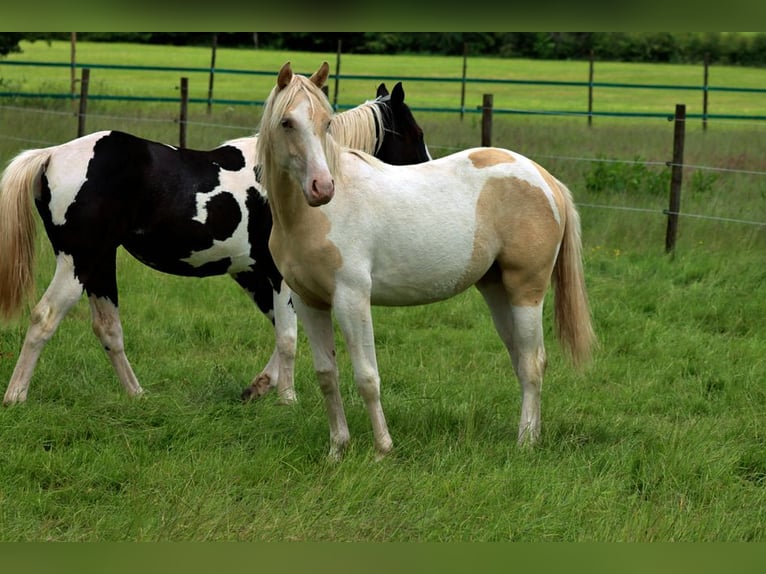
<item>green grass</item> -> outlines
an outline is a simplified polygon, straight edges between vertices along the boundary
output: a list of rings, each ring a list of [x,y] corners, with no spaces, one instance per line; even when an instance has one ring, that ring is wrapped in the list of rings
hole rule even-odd
[[[676,256],[663,254],[667,199],[648,185],[668,168],[613,169],[593,175],[599,164],[569,158],[670,159],[673,127],[666,120],[597,121],[587,130],[584,120],[498,117],[493,139],[537,160],[570,185],[581,207],[586,275],[600,347],[588,369],[577,373],[565,362],[552,333],[550,300],[545,315],[549,364],[543,394],[543,432],[540,446],[528,452],[514,446],[519,410],[519,388],[479,295],[471,290],[449,301],[420,308],[374,308],[383,402],[395,446],[392,457],[375,464],[369,420],[354,386],[345,346],[338,344],[342,391],[352,437],[349,453],[340,464],[329,463],[327,422],[305,339],[301,333],[296,378],[299,404],[280,408],[270,396],[260,403],[239,404],[239,392],[265,364],[273,347],[272,329],[233,282],[225,277],[200,280],[161,275],[120,252],[118,271],[127,353],[147,393],[140,401],[125,397],[90,328],[87,301],[79,302],[42,354],[26,404],[0,410],[0,540],[107,540],[580,541],[762,541],[766,539],[766,457],[764,427],[766,408],[765,248],[764,227],[682,217]],[[766,222],[763,176],[718,172],[703,181],[686,169],[682,211]],[[689,124],[686,163],[765,172],[763,128],[713,123],[707,132]],[[74,136],[71,117],[1,110],[0,133],[37,140],[63,141]],[[416,114],[437,154],[478,143],[481,130],[473,118]],[[25,333],[25,321],[0,327],[0,381],[8,381]],[[52,276],[53,260],[43,234],[39,235],[38,295]],[[196,145],[211,146],[231,135],[224,128],[196,126],[192,131]],[[173,142],[176,126],[136,122],[143,134]],[[210,123],[246,123],[247,111],[216,110]],[[3,163],[28,143],[0,138]],[[587,188],[587,180],[612,177],[606,189]],[[406,89],[408,100],[428,97],[429,89]],[[125,105],[117,110],[126,117],[142,111]],[[623,206],[652,210],[641,212],[608,209]],[[163,112],[144,112],[146,118],[162,118]],[[292,55],[309,62],[315,55]]]

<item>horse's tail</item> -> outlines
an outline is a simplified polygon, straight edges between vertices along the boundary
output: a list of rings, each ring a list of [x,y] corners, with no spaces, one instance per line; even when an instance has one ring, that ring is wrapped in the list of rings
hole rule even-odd
[[[583,270],[580,219],[569,190],[563,183],[557,182],[565,202],[565,225],[563,238],[553,272],[554,296],[554,318],[556,334],[564,349],[576,366],[582,365],[590,359],[592,348],[596,341],[593,329]]]
[[[49,148],[24,151],[17,156],[6,167],[0,183],[0,319],[9,320],[14,318],[35,287],[34,274],[36,222],[32,204],[33,193],[38,190],[41,182],[41,175],[49,159],[51,151]]]

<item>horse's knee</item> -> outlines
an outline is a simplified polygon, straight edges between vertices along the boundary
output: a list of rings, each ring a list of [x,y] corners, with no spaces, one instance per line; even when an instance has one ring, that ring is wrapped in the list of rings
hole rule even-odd
[[[101,343],[105,351],[110,352],[123,352],[124,346],[121,325],[112,321],[101,321],[97,320],[92,322],[92,330]]]
[[[276,335],[276,346],[281,356],[289,358],[294,358],[296,354],[297,342],[297,332],[283,332]]]
[[[320,389],[324,395],[328,395],[337,391],[338,387],[338,375],[337,370],[317,370],[316,373],[318,382]]]
[[[371,372],[369,373],[357,375],[356,380],[356,384],[358,391],[365,401],[378,401],[380,397],[380,380],[377,373]]]

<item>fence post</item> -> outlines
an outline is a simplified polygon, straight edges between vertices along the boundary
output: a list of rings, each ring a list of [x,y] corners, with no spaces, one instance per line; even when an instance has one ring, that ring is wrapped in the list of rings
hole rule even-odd
[[[76,80],[76,32],[70,32],[70,67],[71,65],[70,74],[70,90],[72,103],[75,99],[77,78]]]
[[[179,148],[186,148],[186,138],[188,114],[188,77],[182,77],[180,90],[181,92],[181,101],[179,123],[180,128],[179,133]]]
[[[594,68],[594,54],[593,50],[590,51],[589,66],[589,71],[588,94],[588,126],[591,127],[592,125],[593,99],[593,90]]]
[[[339,37],[337,45],[336,66],[334,94],[333,105],[333,110],[337,112],[337,107],[339,87],[339,80],[341,61],[342,41]]]
[[[462,121],[464,117],[465,103],[466,79],[467,67],[467,60],[468,46],[467,42],[464,42],[463,47],[463,60],[462,77],[461,92],[460,115],[460,120]]]
[[[706,131],[707,127],[708,101],[708,87],[709,65],[709,53],[705,53],[704,58],[703,90],[703,131]]]
[[[209,81],[207,103],[207,115],[211,115],[211,109],[213,96],[214,76],[214,72],[216,60],[217,42],[218,33],[213,33],[212,40],[212,49],[210,69],[209,77]]]
[[[82,71],[80,85],[80,96],[78,118],[78,129],[77,133],[78,137],[82,137],[85,133],[87,105],[89,81],[89,75],[90,71],[89,68],[83,68]]]
[[[482,113],[482,132],[481,145],[487,147],[492,145],[492,118],[493,98],[493,94],[483,94]]]
[[[672,166],[670,189],[669,209],[665,212],[668,216],[665,247],[667,253],[674,252],[676,242],[680,205],[683,169],[686,109],[684,104],[676,104],[674,123],[673,160],[668,165]]]

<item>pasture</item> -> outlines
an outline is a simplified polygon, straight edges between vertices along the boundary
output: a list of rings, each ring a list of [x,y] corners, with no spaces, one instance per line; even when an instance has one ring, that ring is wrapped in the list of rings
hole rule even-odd
[[[273,330],[235,283],[223,276],[200,280],[159,274],[119,251],[118,277],[126,350],[147,395],[137,400],[126,397],[91,329],[87,300],[80,300],[43,352],[25,404],[0,409],[0,540],[203,541],[762,541],[766,539],[766,352],[766,228],[741,221],[766,222],[766,125],[713,121],[705,132],[689,121],[685,164],[734,170],[685,169],[682,211],[718,219],[682,217],[676,255],[663,254],[668,170],[673,126],[664,119],[596,120],[589,130],[584,119],[502,116],[495,119],[493,142],[529,156],[570,186],[582,218],[586,278],[599,348],[586,370],[572,370],[553,337],[550,295],[545,310],[545,337],[549,360],[542,396],[542,436],[537,448],[522,451],[515,446],[520,395],[508,358],[476,290],[428,307],[373,308],[382,398],[396,450],[387,459],[375,463],[369,419],[354,385],[345,346],[338,344],[341,388],[352,439],[342,463],[327,460],[327,420],[304,335],[300,335],[296,368],[297,405],[278,407],[274,396],[242,405],[239,392],[265,364],[273,348]],[[20,149],[71,140],[76,127],[71,117],[18,109],[0,106],[0,159],[4,165]],[[119,128],[162,141],[177,142],[177,127],[164,107],[109,103],[88,130]],[[480,143],[479,118],[415,112],[435,157]],[[198,109],[189,133],[191,147],[211,147],[255,129],[259,110],[220,108],[210,118]],[[459,73],[460,59],[347,56],[343,72],[388,75]],[[0,326],[0,381],[8,382],[26,330],[27,312],[19,322]],[[332,64],[335,55],[259,53],[258,68],[274,67],[274,77],[252,89],[264,99],[280,65],[290,58],[298,70],[314,70],[323,56]],[[41,227],[38,233],[38,297],[49,281],[55,262]],[[166,64],[178,56],[187,65],[206,65],[207,50],[156,48]],[[431,85],[404,82],[409,105],[440,105]],[[763,85],[764,70],[722,69],[734,85]],[[108,62],[110,46],[82,45],[81,58]],[[374,85],[359,85],[346,101],[356,103],[374,96]],[[552,70],[586,69],[587,63],[533,63]],[[620,104],[643,106],[646,98],[626,92]],[[632,81],[645,81],[630,67],[611,64]],[[528,102],[554,97],[538,87]]]

